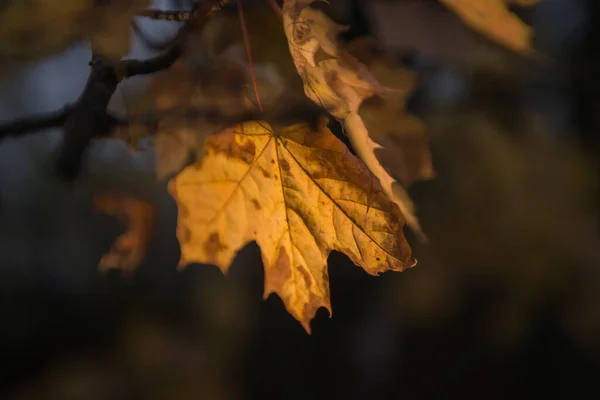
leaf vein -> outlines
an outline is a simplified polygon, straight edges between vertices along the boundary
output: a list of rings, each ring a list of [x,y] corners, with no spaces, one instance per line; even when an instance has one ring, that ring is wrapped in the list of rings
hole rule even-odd
[[[289,149],[287,147],[284,142],[283,146],[294,160],[297,164],[307,176],[311,177],[311,180],[317,187],[336,207],[338,209],[352,222],[354,226],[362,232],[379,248],[390,257],[395,260],[404,263],[394,255],[385,249],[368,234],[344,209],[340,207],[330,195],[315,181]]]

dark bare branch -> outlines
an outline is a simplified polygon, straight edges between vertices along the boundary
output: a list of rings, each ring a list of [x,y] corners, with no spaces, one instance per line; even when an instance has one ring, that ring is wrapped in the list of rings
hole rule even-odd
[[[164,53],[156,57],[146,60],[123,60],[118,67],[122,72],[124,78],[128,78],[133,76],[150,74],[167,69],[179,58],[183,50],[181,45],[179,43],[175,43],[171,48]]]
[[[0,124],[0,138],[11,137],[17,137],[28,133],[50,128],[63,126],[67,119],[72,109],[71,104],[59,110],[34,117],[29,117]]]

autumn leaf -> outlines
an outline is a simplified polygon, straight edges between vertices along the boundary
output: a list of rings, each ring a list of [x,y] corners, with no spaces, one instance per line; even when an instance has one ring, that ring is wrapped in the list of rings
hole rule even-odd
[[[179,172],[195,157],[201,157],[205,139],[241,121],[261,118],[279,126],[286,126],[296,122],[313,120],[323,113],[302,95],[296,95],[282,80],[277,70],[270,65],[257,67],[257,80],[264,112],[258,116],[257,102],[252,89],[249,68],[241,62],[234,45],[225,52],[206,61],[198,63],[192,60],[193,55],[186,54],[169,69],[150,78],[149,97],[156,125],[152,140],[156,155],[156,170],[158,179],[167,178]]]
[[[431,179],[436,175],[432,165],[432,157],[429,145],[430,139],[428,131],[424,123],[413,116],[401,114],[388,103],[366,103],[363,106],[360,113],[369,132],[377,132],[373,139],[383,147],[375,149],[375,155],[384,168],[399,182],[406,188],[416,181],[427,180]]]
[[[134,16],[152,3],[148,0],[114,0],[107,2],[103,2],[99,4],[94,4],[94,7],[90,8],[86,16],[87,20],[87,28],[82,32],[88,35],[94,52],[110,59],[117,60],[126,55],[130,52],[131,36],[131,23]]]
[[[181,171],[191,158],[201,151],[207,138],[232,125],[225,119],[242,116],[249,111],[243,95],[246,82],[246,73],[242,67],[234,63],[217,60],[209,65],[197,66],[185,59],[178,62],[168,70],[158,74],[150,80],[149,96],[158,119],[156,131],[152,139],[156,155],[156,169],[158,178],[163,179]],[[222,122],[208,119],[211,114],[224,117]]]
[[[306,0],[284,0],[282,11],[284,29],[288,42],[290,52],[298,73],[304,82],[304,90],[307,97],[341,121],[355,151],[373,174],[380,180],[384,193],[398,205],[406,219],[408,224],[421,240],[426,240],[415,214],[413,203],[406,192],[381,164],[374,152],[383,147],[372,139],[359,113],[359,108],[364,100],[376,95],[381,95],[391,90],[378,83],[363,64],[350,54],[337,46],[336,37],[342,28],[318,10],[308,7],[314,1]]]
[[[508,10],[508,3],[511,2],[523,6],[532,6],[540,0],[441,0],[442,3],[455,13],[466,23],[474,29],[500,44],[519,53],[529,55],[533,53],[531,41],[533,32],[531,27],[527,25],[517,16]]]
[[[270,9],[264,9],[257,7],[244,11],[247,30],[260,95],[263,106],[267,106],[271,99],[277,97],[278,93],[270,94],[274,91],[281,90],[295,92],[302,89],[302,85],[298,77],[293,63],[288,54],[288,45],[280,18]],[[250,72],[239,16],[235,13],[219,13],[208,22],[203,30],[199,33],[202,46],[194,46],[193,51],[197,53],[201,48],[214,58],[222,58],[243,66]],[[276,75],[275,80],[272,75]]]
[[[377,158],[388,172],[405,187],[410,186],[414,181],[431,179],[435,176],[429,144],[430,139],[428,130],[424,123],[413,115],[409,114],[407,107],[408,96],[414,91],[416,79],[413,72],[398,64],[393,55],[374,51],[374,43],[369,37],[351,41],[345,48],[354,56],[364,62],[373,76],[386,87],[393,88],[378,96],[371,97],[361,104],[359,113],[372,139],[383,147],[375,150],[375,154]]]
[[[108,253],[103,256],[99,264],[100,270],[121,269],[131,273],[141,262],[149,246],[154,226],[156,213],[154,207],[145,201],[130,195],[109,191],[96,194],[94,198],[94,204],[97,210],[116,217],[126,225],[126,231],[118,237]]]
[[[401,271],[416,264],[402,231],[405,221],[400,211],[383,192],[378,181],[358,158],[327,129],[325,120],[316,133],[305,123],[293,125],[276,132],[265,122],[255,121],[240,124],[209,139],[206,145],[207,155],[195,165],[189,166],[170,182],[170,191],[177,202],[179,212],[177,232],[181,247],[181,266],[194,262],[214,264],[226,273],[238,250],[253,240],[259,245],[265,269],[265,297],[274,292],[281,297],[287,310],[310,332],[310,322],[319,307],[324,307],[331,312],[327,265],[327,257],[332,250],[341,251],[371,275],[390,270]]]
[[[203,119],[192,119],[188,118],[182,119],[159,121],[155,135],[151,139],[156,156],[156,177],[160,180],[168,178],[182,170],[191,160],[196,151],[202,146],[205,139],[213,128],[209,126],[205,127]],[[195,126],[192,126],[193,121],[197,122]]]

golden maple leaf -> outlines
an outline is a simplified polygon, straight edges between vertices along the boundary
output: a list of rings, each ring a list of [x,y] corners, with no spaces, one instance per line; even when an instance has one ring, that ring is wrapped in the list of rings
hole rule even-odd
[[[254,121],[240,124],[209,139],[206,144],[207,155],[195,165],[189,166],[170,182],[170,191],[177,202],[179,212],[177,231],[182,253],[181,266],[194,262],[214,264],[226,273],[238,250],[253,240],[260,246],[265,270],[265,297],[274,292],[281,297],[287,310],[310,334],[310,322],[319,307],[324,307],[331,312],[326,260],[331,250],[341,251],[368,273],[375,274],[390,270],[401,271],[416,264],[402,230],[405,221],[397,206],[388,199],[377,180],[363,163],[338,139],[329,131],[324,120],[316,133],[306,123],[294,124],[275,133],[267,122]]]
[[[540,0],[441,0],[441,2],[460,17],[463,21],[476,30],[488,37],[492,40],[519,53],[528,55],[533,53],[531,41],[533,32],[531,27],[527,25],[517,16],[508,10],[509,1],[522,6],[532,6]]]

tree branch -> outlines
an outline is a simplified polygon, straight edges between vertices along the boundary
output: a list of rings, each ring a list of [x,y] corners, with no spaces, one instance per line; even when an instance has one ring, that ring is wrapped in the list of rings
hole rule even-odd
[[[149,18],[155,20],[181,21],[188,21],[197,17],[198,13],[197,6],[191,11],[180,11],[158,10],[151,9],[145,10],[137,14],[137,16]]]
[[[146,60],[141,61],[137,60],[125,60],[117,67],[122,73],[122,78],[128,78],[134,76],[151,74],[168,68],[181,56],[183,49],[179,43],[175,43],[171,48],[164,53],[156,57]]]
[[[63,126],[67,119],[72,109],[73,105],[68,105],[59,110],[32,118],[32,117],[14,120],[6,124],[0,125],[0,139],[8,137],[17,137],[32,132],[55,127]]]

